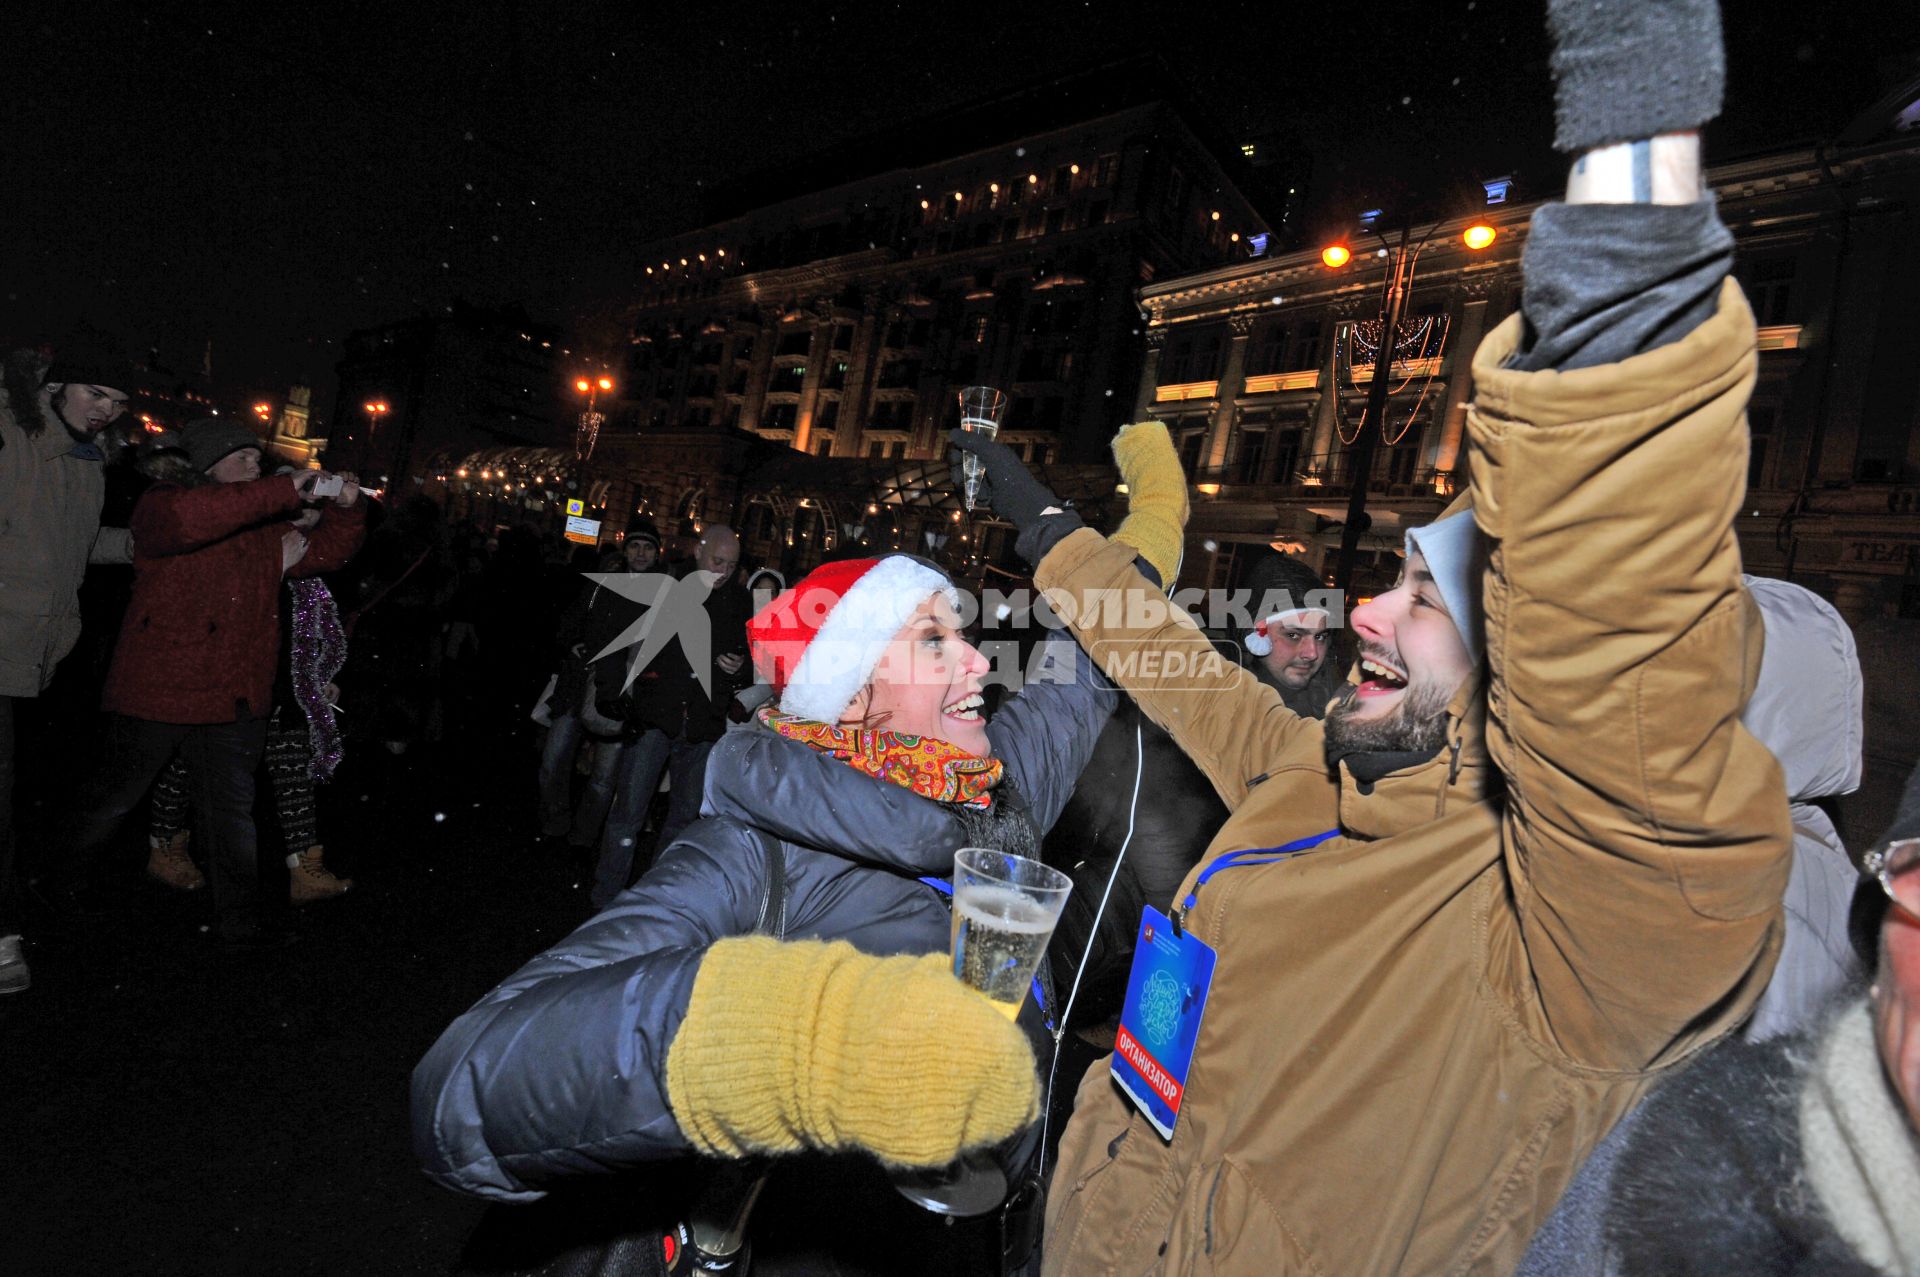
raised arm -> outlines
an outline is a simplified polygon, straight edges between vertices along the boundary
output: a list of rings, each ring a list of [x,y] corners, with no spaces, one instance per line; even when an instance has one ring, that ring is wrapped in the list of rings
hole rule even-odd
[[[1525,258],[1525,312],[1490,333],[1474,360],[1475,402],[1469,416],[1475,517],[1494,543],[1485,590],[1490,751],[1507,778],[1507,856],[1518,904],[1518,945],[1490,937],[1491,960],[1539,991],[1537,1031],[1596,1068],[1641,1068],[1673,1058],[1739,1021],[1765,984],[1776,950],[1792,837],[1778,764],[1738,721],[1759,667],[1760,621],[1744,589],[1732,521],[1744,493],[1747,447],[1744,413],[1756,370],[1753,315],[1726,273],[1726,234],[1700,190],[1697,138],[1623,139],[1601,100],[1631,114],[1645,107],[1593,65],[1620,56],[1687,58],[1705,9],[1717,67],[1719,26],[1711,4],[1554,3],[1563,145],[1579,153],[1567,204],[1541,210]],[[1688,111],[1668,117],[1690,129],[1706,117]],[[1593,159],[1624,145],[1623,165]]]
[[[336,570],[346,565],[360,549],[365,540],[366,502],[365,498],[357,498],[352,504],[343,507],[335,505],[325,509],[310,535],[307,552],[287,575],[294,577],[305,577]]]
[[[163,485],[146,492],[133,511],[130,528],[137,551],[144,557],[158,557],[191,552],[299,506],[301,497],[290,476],[271,476],[246,482],[208,485],[192,488]]]
[[[1326,768],[1319,724],[1289,712],[1276,693],[1220,655],[1199,628],[1136,563],[1137,554],[1168,580],[1177,572],[1185,510],[1185,482],[1162,425],[1142,422],[1123,431],[1114,448],[1134,501],[1128,518],[1110,541],[1083,527],[1077,514],[1061,509],[1006,446],[956,431],[950,436],[959,449],[979,455],[987,468],[986,492],[995,509],[1021,529],[1020,551],[1036,563],[1035,581],[1093,661],[1167,731],[1202,770],[1230,809],[1242,802],[1252,787],[1298,769],[1324,776]]]

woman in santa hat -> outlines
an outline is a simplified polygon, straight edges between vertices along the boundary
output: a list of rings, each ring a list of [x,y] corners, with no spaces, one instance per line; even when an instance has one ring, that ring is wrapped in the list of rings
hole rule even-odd
[[[940,1167],[967,1150],[997,1146],[1010,1169],[1026,1166],[1036,1141],[1040,1089],[1031,1049],[1048,1041],[1033,998],[1017,1028],[950,973],[948,898],[927,880],[949,875],[957,848],[981,845],[1031,857],[1065,803],[1118,696],[1064,631],[1048,640],[1023,689],[987,718],[981,692],[990,662],[963,636],[960,594],[940,569],[909,555],[826,564],[763,607],[748,626],[753,658],[775,699],[717,745],[709,761],[703,818],[662,852],[651,870],[596,918],[508,979],[452,1025],[414,1073],[415,1145],[429,1175],[450,1188],[499,1201],[535,1201],[576,1177],[689,1157],[783,1156],[753,1220],[754,1272],[900,1272],[909,1246],[915,1273],[1014,1271],[1031,1251],[1029,1220],[999,1218],[953,1229],[891,1191],[883,1167]],[[1186,487],[1164,428],[1134,428],[1126,440],[1158,461],[1162,483],[1134,483],[1125,537],[1167,581],[1176,572]],[[670,1190],[621,1194],[622,1230],[669,1225],[683,1207]]]

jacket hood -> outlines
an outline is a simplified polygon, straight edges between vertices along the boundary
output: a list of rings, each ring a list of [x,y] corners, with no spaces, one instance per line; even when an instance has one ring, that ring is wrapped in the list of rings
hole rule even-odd
[[[702,815],[727,816],[782,839],[823,852],[920,876],[950,874],[954,852],[968,843],[966,827],[950,809],[899,786],[865,776],[837,760],[750,722],[731,728],[715,746],[708,759]]]
[[[1852,632],[1835,609],[1809,590],[1787,582],[1747,575],[1743,578],[1761,613],[1766,638],[1759,679],[1741,719],[1746,728],[1775,755],[1783,770],[1790,800],[1797,802],[1851,793],[1861,785],[1863,768],[1863,679]]]

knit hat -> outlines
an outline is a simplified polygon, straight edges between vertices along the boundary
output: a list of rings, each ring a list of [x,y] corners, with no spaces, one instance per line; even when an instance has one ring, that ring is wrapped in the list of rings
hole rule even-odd
[[[236,421],[211,417],[197,419],[188,423],[181,433],[182,444],[195,471],[204,473],[228,455],[246,448],[262,449],[261,440],[250,430]]]
[[[1255,608],[1264,608],[1269,596],[1283,590],[1293,606],[1257,616],[1253,630],[1244,636],[1243,646],[1255,657],[1265,657],[1274,650],[1269,630],[1312,616],[1321,617],[1323,624],[1332,618],[1326,608],[1303,606],[1308,592],[1325,588],[1323,582],[1302,562],[1287,556],[1274,554],[1259,560],[1250,572],[1247,583]]]
[[[1471,658],[1477,664],[1483,652],[1482,579],[1487,563],[1487,544],[1469,507],[1444,516],[1430,525],[1407,530],[1407,551],[1421,553]]]
[[[959,608],[959,594],[944,572],[910,555],[892,555],[877,559],[853,559],[823,565],[776,597],[748,622],[747,633],[755,669],[779,697],[782,712],[825,723],[836,723],[871,676],[890,642],[922,603],[937,593]]]
[[[658,549],[662,544],[660,533],[652,520],[644,516],[637,516],[628,523],[625,532],[625,539],[628,543],[639,539],[650,542]]]
[[[90,385],[117,390],[129,395],[137,389],[135,369],[118,342],[111,336],[84,324],[59,341],[44,378],[45,383]]]

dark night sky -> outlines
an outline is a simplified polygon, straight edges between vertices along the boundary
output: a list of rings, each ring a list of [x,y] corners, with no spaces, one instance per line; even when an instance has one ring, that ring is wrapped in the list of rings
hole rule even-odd
[[[896,3],[674,4],[492,0],[225,6],[165,0],[144,5],[75,1],[11,7],[0,65],[1,188],[0,338],[56,334],[82,316],[187,364],[212,340],[217,382],[238,390],[312,378],[322,415],[331,407],[331,367],[346,331],[451,303],[522,300],[537,317],[560,320],[616,305],[631,283],[630,245],[698,224],[701,189],[913,118],[1144,50],[1157,51],[1232,138],[1289,128],[1315,152],[1314,195],[1367,191],[1390,180],[1518,172],[1533,195],[1556,186],[1541,5],[1510,0],[1441,0],[1314,6],[1298,3]],[[1728,111],[1711,139],[1716,156],[1830,135],[1876,95],[1890,55],[1920,50],[1920,6],[1909,0],[1741,0],[1730,5]]]

